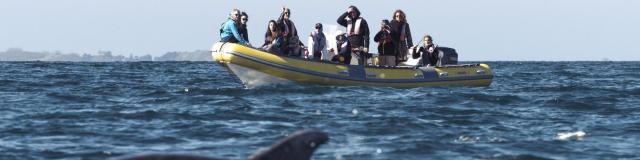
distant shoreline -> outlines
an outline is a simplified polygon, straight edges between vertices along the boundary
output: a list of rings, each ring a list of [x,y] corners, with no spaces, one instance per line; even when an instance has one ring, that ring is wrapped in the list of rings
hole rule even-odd
[[[20,62],[29,61],[74,62],[126,62],[149,61],[212,61],[211,55],[209,51],[199,50],[198,51],[168,52],[158,57],[154,57],[148,54],[141,56],[135,56],[131,54],[128,56],[112,54],[110,51],[100,51],[95,54],[89,54],[85,53],[81,54],[73,53],[49,52],[38,52],[28,51],[18,48],[10,48],[3,52],[0,52],[0,61],[11,61]]]
[[[81,54],[73,53],[49,52],[38,52],[28,51],[18,48],[11,48],[4,51],[0,51],[0,62],[31,62],[35,61],[54,62],[134,62],[155,61],[159,62],[166,61],[183,61],[190,62],[207,61],[213,61],[210,51],[203,50],[174,52],[168,52],[160,56],[155,57],[150,55],[136,56],[131,55],[127,56],[113,54],[109,51],[100,51],[95,54],[89,54],[85,53]],[[600,60],[460,60],[466,62],[640,62],[640,60],[611,60],[607,58],[604,58]]]
[[[118,63],[141,62],[211,62],[214,60],[163,60],[141,61],[49,61],[35,60],[13,61],[0,60],[0,63],[24,62],[61,62],[84,63]],[[515,61],[507,60],[497,61],[493,60],[489,61],[475,60],[471,60],[469,61],[459,61],[459,63],[483,63],[502,62],[525,63],[547,63],[551,62],[555,63],[566,62],[576,62],[581,63],[579,62],[592,63],[605,63],[609,62],[624,63],[633,63],[640,62],[640,61],[636,60],[622,61],[595,61],[597,60],[590,61],[586,60],[566,61]]]

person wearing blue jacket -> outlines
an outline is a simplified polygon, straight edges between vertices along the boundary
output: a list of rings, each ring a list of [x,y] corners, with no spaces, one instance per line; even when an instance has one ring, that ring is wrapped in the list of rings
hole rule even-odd
[[[249,42],[240,34],[238,20],[240,17],[241,12],[237,9],[233,9],[228,19],[224,24],[223,22],[222,28],[220,31],[220,37],[222,42],[226,42],[237,43],[245,45],[250,46]]]

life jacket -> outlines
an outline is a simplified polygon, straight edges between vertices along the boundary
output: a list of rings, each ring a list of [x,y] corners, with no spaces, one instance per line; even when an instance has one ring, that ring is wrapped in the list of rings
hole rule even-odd
[[[348,20],[347,21],[347,36],[352,36],[361,35],[360,27],[362,22],[362,17],[358,17],[355,22],[355,28],[353,26],[353,20],[350,18],[348,17],[344,19]],[[354,29],[352,29],[353,27]]]

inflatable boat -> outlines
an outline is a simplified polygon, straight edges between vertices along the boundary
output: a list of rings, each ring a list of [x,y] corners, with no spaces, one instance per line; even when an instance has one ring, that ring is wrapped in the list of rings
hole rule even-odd
[[[419,67],[407,66],[389,67],[354,65],[348,65],[334,62],[313,60],[270,53],[257,49],[233,43],[216,42],[211,49],[213,60],[223,65],[233,74],[238,77],[246,87],[251,88],[258,86],[273,84],[289,83],[293,82],[309,84],[330,85],[349,85],[372,86],[402,88],[428,87],[431,86],[488,86],[492,83],[493,72],[487,64],[444,65],[436,67]]]

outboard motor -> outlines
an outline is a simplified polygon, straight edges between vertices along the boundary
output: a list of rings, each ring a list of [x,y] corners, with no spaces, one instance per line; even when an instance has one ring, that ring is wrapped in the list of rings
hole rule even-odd
[[[455,49],[446,47],[438,47],[439,52],[437,66],[453,65],[457,65],[458,61],[458,55]]]

